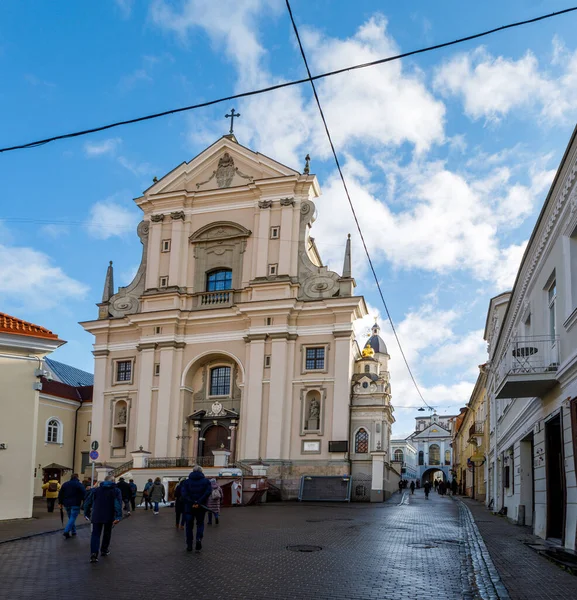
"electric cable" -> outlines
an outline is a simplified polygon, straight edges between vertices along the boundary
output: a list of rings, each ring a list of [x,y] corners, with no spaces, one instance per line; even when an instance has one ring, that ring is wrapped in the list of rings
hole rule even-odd
[[[417,392],[425,406],[432,410],[432,407],[427,403],[420,390],[405,354],[381,288],[366,242],[356,213],[340,163],[320,101],[312,75],[293,15],[289,0],[285,0],[286,4],[300,51],[308,76],[324,127],[344,190],[347,197],[360,238],[371,270],[382,302],[400,351],[412,381]]]
[[[370,67],[412,56],[448,47],[490,35],[501,31],[534,23],[576,11],[576,6],[529,19],[508,24],[451,41],[442,43],[371,61],[343,68],[302,79],[282,83],[255,90],[240,93],[188,106],[171,109],[160,112],[129,119],[66,134],[57,135],[44,139],[8,147],[0,148],[0,153],[38,147],[55,141],[83,136],[127,125],[155,119],[170,115],[206,107],[228,101],[266,93],[276,90],[318,80],[351,71]]]

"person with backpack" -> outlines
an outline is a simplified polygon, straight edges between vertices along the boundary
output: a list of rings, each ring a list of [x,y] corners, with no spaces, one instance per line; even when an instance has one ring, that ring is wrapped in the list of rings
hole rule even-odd
[[[130,516],[131,512],[130,513],[131,504],[132,492],[130,488],[129,483],[125,481],[124,477],[120,477],[117,487],[121,493],[124,511],[125,511],[127,516]]]
[[[109,474],[99,486],[92,489],[85,500],[84,505],[84,517],[91,520],[92,526],[90,545],[90,563],[97,563],[99,547],[101,556],[106,558],[110,553],[110,544],[113,526],[119,523],[122,518],[122,496],[114,481],[113,477]]]
[[[215,520],[215,524],[218,525],[219,523],[219,518],[221,503],[223,496],[222,488],[218,484],[215,478],[210,479],[211,489],[211,493],[207,501],[208,517],[207,524],[212,526],[212,518],[214,513]]]
[[[150,489],[151,488],[153,484],[153,479],[149,478],[143,490],[143,497],[145,504],[145,510],[148,510],[148,505],[152,510],[152,504],[150,501],[149,495]]]
[[[137,486],[132,478],[129,481],[129,485],[131,492],[130,504],[133,512],[134,511],[135,511],[136,506]]]
[[[42,489],[46,491],[47,507],[47,511],[50,513],[54,512],[54,508],[56,500],[58,496],[60,488],[61,487],[59,483],[56,479],[52,478],[42,486]]]
[[[154,515],[159,515],[159,503],[164,502],[165,496],[165,488],[161,481],[160,477],[157,477],[154,482],[149,489],[149,502],[154,505]]]
[[[181,530],[185,528],[185,521],[184,502],[182,496],[182,484],[186,478],[181,478],[178,483],[174,490],[175,506],[176,528]]]
[[[68,540],[71,536],[76,536],[76,520],[80,512],[85,496],[85,486],[79,481],[78,474],[72,474],[69,481],[63,484],[58,494],[58,498],[59,508],[65,508],[68,517],[68,521],[64,530],[63,537]]]
[[[188,478],[182,484],[181,494],[184,502],[186,529],[186,551],[192,551],[193,537],[193,526],[196,522],[196,544],[195,548],[198,553],[202,548],[202,542],[204,530],[204,518],[206,510],[206,503],[212,491],[211,483],[204,475],[201,467],[196,465],[193,469]]]

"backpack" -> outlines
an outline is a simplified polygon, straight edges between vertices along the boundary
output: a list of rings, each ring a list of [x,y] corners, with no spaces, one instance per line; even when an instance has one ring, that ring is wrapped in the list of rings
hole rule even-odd
[[[54,482],[50,482],[48,486],[48,492],[57,492],[58,490],[58,485],[57,483],[53,481]]]

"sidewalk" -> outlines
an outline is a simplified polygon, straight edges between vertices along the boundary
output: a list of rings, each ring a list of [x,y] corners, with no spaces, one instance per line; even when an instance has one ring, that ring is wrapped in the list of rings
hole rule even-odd
[[[60,512],[57,505],[56,505],[53,513],[48,513],[45,498],[35,498],[33,506],[33,517],[29,519],[20,519],[5,521],[0,521],[0,544],[16,539],[28,537],[63,530],[63,526],[60,519]],[[83,524],[79,517],[77,527]],[[66,513],[64,513],[65,524],[67,520]]]
[[[470,510],[500,576],[509,593],[512,600],[577,600],[577,578],[563,570],[528,547],[526,543],[543,544],[543,540],[532,534],[530,528],[512,524],[503,517],[493,515],[482,503],[466,498],[460,498]]]

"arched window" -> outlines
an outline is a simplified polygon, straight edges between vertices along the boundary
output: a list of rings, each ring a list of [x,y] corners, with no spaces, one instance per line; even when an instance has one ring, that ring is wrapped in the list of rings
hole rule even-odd
[[[46,443],[62,443],[62,423],[56,418],[51,418],[47,420],[46,429]]]
[[[211,369],[210,376],[210,396],[225,396],[230,394],[231,374],[231,367],[225,366],[219,366]]]
[[[424,451],[419,451],[418,458],[418,463],[420,466],[424,465]]]
[[[229,269],[219,269],[207,273],[206,287],[206,291],[220,291],[232,289],[232,271]]]
[[[429,464],[432,465],[440,465],[440,448],[437,444],[433,444],[429,446]]]
[[[446,450],[445,453],[445,465],[450,465],[451,463],[451,454],[450,450]]]
[[[402,450],[398,449],[394,451],[394,461],[399,462],[403,462],[404,457],[403,452]]]
[[[364,428],[360,428],[357,432],[355,436],[355,453],[360,454],[368,453],[369,439],[368,432]]]

